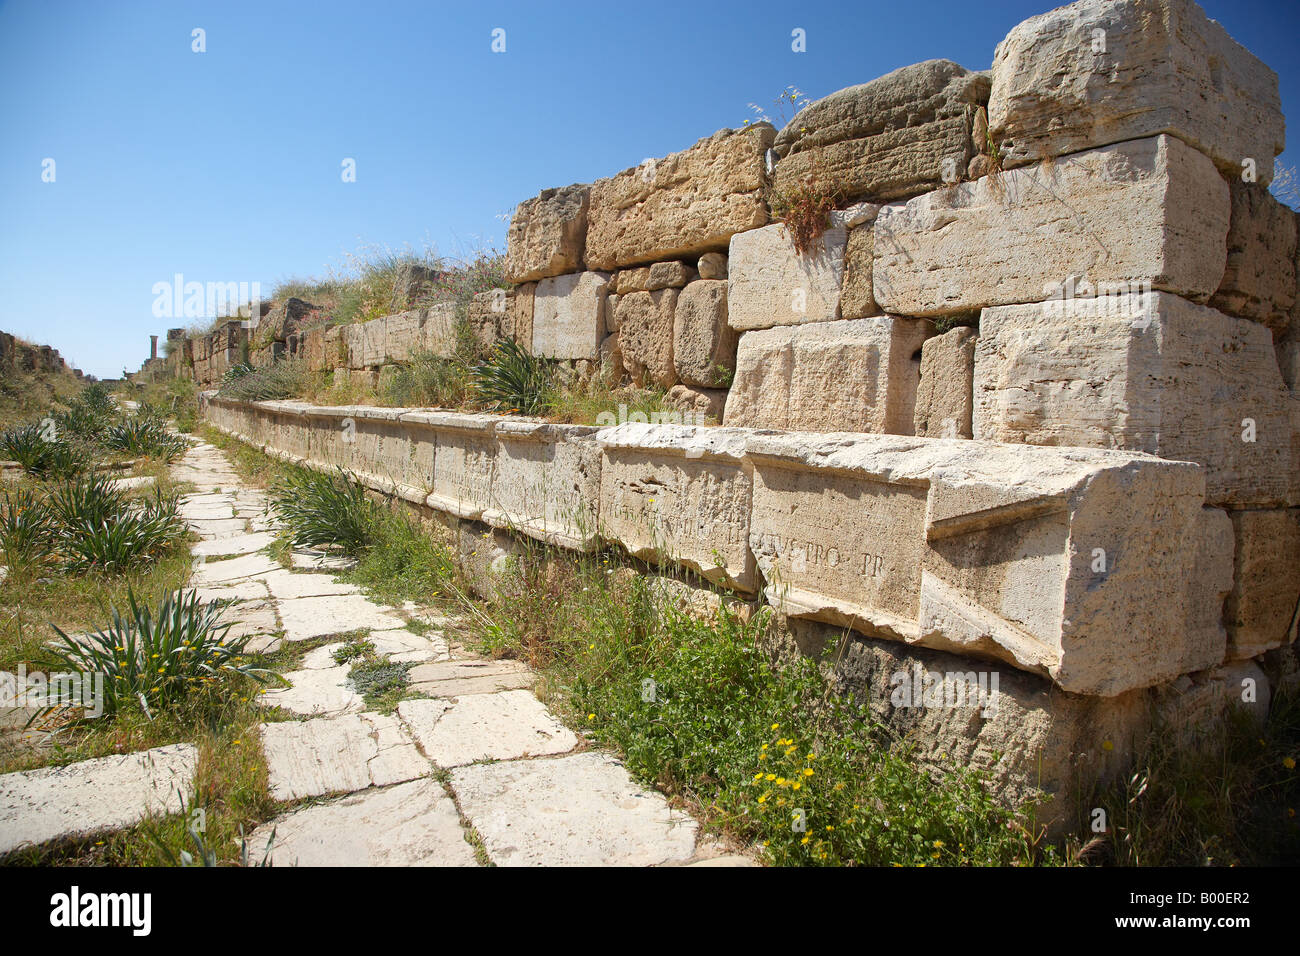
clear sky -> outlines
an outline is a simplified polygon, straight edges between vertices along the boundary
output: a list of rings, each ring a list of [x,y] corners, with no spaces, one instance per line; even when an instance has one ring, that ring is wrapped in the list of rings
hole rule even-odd
[[[925,0],[608,2],[261,2],[0,0],[0,329],[55,347],[87,373],[113,378],[147,358],[148,335],[194,322],[153,317],[154,285],[178,274],[197,282],[261,282],[264,295],[282,277],[318,275],[364,247],[433,247],[447,256],[504,243],[503,213],[542,188],[592,180],[685,147],[724,126],[741,126],[752,102],[766,107],[789,84],[815,98],[919,60],[943,57],[975,70],[989,67],[996,43],[1020,20],[1053,7],[1051,0]],[[1300,4],[1292,0],[1202,0],[1205,10],[1279,74],[1284,112],[1300,116]],[[806,53],[790,50],[794,28],[806,30]],[[195,28],[205,30],[206,53],[192,52]],[[342,182],[342,162],[356,162],[356,182]],[[505,30],[505,53],[491,51],[496,28]],[[55,182],[42,182],[45,159],[54,159]]]

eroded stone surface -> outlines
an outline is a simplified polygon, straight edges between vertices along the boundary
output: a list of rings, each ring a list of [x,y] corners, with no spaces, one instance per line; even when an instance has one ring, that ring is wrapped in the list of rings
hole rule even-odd
[[[1220,286],[1224,274],[1229,217],[1228,187],[1207,157],[1171,136],[1157,136],[1075,154],[1049,165],[1018,169],[940,190],[882,208],[874,224],[873,285],[875,300],[886,313],[929,316],[967,312],[989,306],[1042,301],[1052,296],[1071,276],[1081,276],[1099,287],[1138,283],[1203,302]]]
[[[735,371],[737,336],[728,323],[727,281],[702,279],[689,283],[680,293],[673,314],[673,359],[680,382],[687,385],[708,388],[726,387]]]
[[[530,691],[518,690],[489,694],[478,694],[450,699],[402,701],[397,711],[427,756],[440,767],[449,768],[486,760],[512,760],[528,757],[566,753],[577,745],[577,737],[559,722]]]
[[[933,325],[925,320],[878,316],[868,318],[779,327],[743,333],[738,349],[736,376],[728,393],[724,425],[799,430],[910,434],[913,428],[922,343],[934,332]]]
[[[428,775],[431,766],[419,753],[395,716],[373,713],[362,713],[326,718],[265,724],[261,725],[262,745],[267,758],[269,787],[274,798],[283,801],[334,793],[350,793],[370,787],[397,783]]]
[[[779,223],[733,236],[730,247],[727,284],[728,322],[738,332],[776,326],[831,321],[838,318],[847,232],[841,225],[828,228],[809,251],[803,254],[797,252],[784,224]]]
[[[1290,324],[1290,314],[1296,303],[1297,219],[1295,212],[1275,199],[1263,184],[1242,182],[1239,177],[1229,179],[1231,202],[1231,219],[1227,242],[1228,248],[1227,263],[1222,283],[1208,304],[1224,312],[1262,322],[1277,334],[1284,333]]]
[[[1048,674],[1066,691],[1112,696],[1216,664],[1224,658],[1223,634],[1188,625],[1203,599],[1190,593],[1199,561],[1227,563],[1227,554],[1204,554],[1203,481],[1197,466],[1125,453],[895,437],[797,434],[753,437],[746,444],[755,475],[750,540],[770,603],[793,616],[817,619],[890,639],[1005,660],[1020,668]]]
[[[1237,507],[1283,505],[1288,492],[1291,430],[1286,395],[1267,328],[1167,294],[1155,293],[1129,299],[1075,299],[1071,302],[986,309],[981,316],[974,375],[974,433],[977,438],[1033,444],[1123,448],[1202,464],[1206,467],[1207,503]]]
[[[599,488],[600,450],[594,439],[595,427],[511,421],[502,421],[494,428],[497,444],[492,493],[493,505],[483,513],[483,520],[494,527],[511,529],[543,541],[586,550],[597,542],[596,509]]]
[[[599,347],[605,333],[604,313],[608,273],[591,271],[539,280],[534,296],[532,327],[532,354],[557,359],[596,359],[599,354]]]
[[[547,760],[513,761],[460,767],[452,772],[452,785],[462,809],[483,840],[491,861],[501,866],[656,865],[690,858],[694,848],[696,825],[685,815],[670,809],[662,795],[637,787],[620,763],[601,753],[585,753]]]
[[[191,800],[198,752],[192,744],[174,744],[137,753],[93,759],[63,767],[52,767],[0,775],[0,854],[27,844],[37,845],[53,839],[128,826],[151,814],[175,813]]]
[[[1235,559],[1232,589],[1223,608],[1228,636],[1228,659],[1233,660],[1247,659],[1283,645],[1293,638],[1293,626],[1300,597],[1300,509],[1229,511],[1235,542]]]
[[[1192,0],[1083,0],[1028,19],[1013,28],[995,51],[988,114],[991,133],[1007,166],[1169,132],[1209,155],[1228,176],[1240,177],[1245,158],[1253,158],[1260,183],[1267,185],[1272,179],[1274,158],[1286,145],[1276,73],[1235,41]],[[1097,50],[1097,31],[1102,31],[1103,49]]]
[[[914,434],[920,437],[972,438],[973,385],[977,331],[968,327],[957,327],[941,335],[927,339],[921,348],[920,375],[914,414]]]
[[[589,195],[589,186],[576,184],[562,188],[543,190],[538,196],[520,203],[512,216],[508,233],[505,277],[509,282],[519,283],[551,277],[580,270],[585,249]]]

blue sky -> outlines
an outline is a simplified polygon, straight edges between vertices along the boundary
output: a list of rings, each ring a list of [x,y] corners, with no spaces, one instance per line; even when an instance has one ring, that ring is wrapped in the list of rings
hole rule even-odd
[[[89,373],[112,378],[146,358],[149,334],[192,322],[153,317],[153,285],[178,273],[198,282],[260,281],[265,295],[282,277],[318,275],[365,247],[433,246],[446,255],[504,243],[503,213],[541,188],[594,179],[689,145],[723,126],[738,126],[792,83],[814,98],[923,59],[945,57],[972,69],[988,68],[996,43],[1020,20],[1051,8],[1052,0],[856,0],[852,2],[524,3],[274,2],[76,2],[0,2],[0,328],[55,347]],[[1280,75],[1284,112],[1300,116],[1300,5],[1290,0],[1203,0],[1204,9]],[[791,30],[806,30],[807,53],[791,52]],[[505,29],[506,53],[491,52],[493,29]],[[356,183],[341,181],[343,159],[356,161]],[[191,51],[194,28],[206,33],[206,53]],[[45,158],[55,159],[55,182],[41,182]]]

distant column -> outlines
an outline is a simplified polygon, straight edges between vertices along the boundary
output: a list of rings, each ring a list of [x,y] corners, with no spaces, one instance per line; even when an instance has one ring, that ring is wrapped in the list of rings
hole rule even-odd
[[[152,360],[157,358],[158,335],[150,335],[151,345],[151,350],[150,359]]]

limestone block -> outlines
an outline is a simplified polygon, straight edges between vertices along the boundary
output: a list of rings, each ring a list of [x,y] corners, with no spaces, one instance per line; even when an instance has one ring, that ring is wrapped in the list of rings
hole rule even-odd
[[[492,486],[496,444],[493,437],[494,426],[500,419],[493,415],[430,411],[404,413],[402,421],[421,425],[434,433],[436,444],[433,461],[432,490],[425,501],[427,505],[462,519],[478,520],[492,508]]]
[[[1235,560],[1232,587],[1224,608],[1228,637],[1228,660],[1238,660],[1249,658],[1281,646],[1292,639],[1297,605],[1300,600],[1300,512],[1296,509],[1229,511],[1235,538]]]
[[[763,428],[911,434],[920,370],[920,348],[934,330],[929,321],[885,316],[868,318],[779,327],[745,333],[740,337],[735,377],[728,395],[723,424]]]
[[[698,277],[697,271],[685,263],[680,261],[657,262],[650,267],[645,287],[646,291],[656,291],[666,288],[681,288]]]
[[[921,349],[920,377],[914,415],[914,434],[921,437],[971,438],[975,349],[978,336],[976,329],[962,326],[925,341]]]
[[[601,272],[583,272],[540,280],[536,289],[533,312],[532,354],[561,359],[596,359],[599,354],[599,347],[605,333],[605,301],[609,275]]]
[[[619,296],[617,324],[623,362],[634,383],[640,387],[652,383],[668,388],[676,384],[678,379],[673,356],[674,334],[674,315],[680,292],[676,289],[667,289],[656,292],[638,292]]]
[[[594,548],[598,541],[596,514],[600,487],[600,447],[594,439],[595,427],[506,420],[498,421],[495,428],[496,449],[491,492],[492,506],[484,511],[481,519],[494,527],[513,530],[552,544],[583,550]]]
[[[678,377],[682,383],[710,388],[723,387],[729,384],[735,370],[737,335],[727,322],[727,281],[701,279],[690,283],[680,293],[673,315],[673,357]]]
[[[395,716],[376,713],[363,713],[299,721],[261,724],[262,745],[267,758],[269,787],[276,800],[292,800],[339,792],[346,793],[405,781],[428,775],[431,769]]]
[[[420,350],[441,358],[450,358],[456,355],[460,320],[455,302],[445,302],[432,305],[424,313],[424,324],[421,331]]]
[[[505,276],[508,282],[518,283],[556,276],[581,269],[585,250],[590,189],[587,185],[577,184],[565,187],[543,190],[538,196],[519,204],[511,220],[508,232]]]
[[[1285,332],[1290,323],[1290,314],[1296,303],[1297,216],[1290,208],[1277,201],[1261,183],[1244,183],[1238,177],[1229,180],[1231,207],[1227,263],[1222,283],[1208,304],[1227,313],[1262,322],[1277,334]]]
[[[869,635],[1004,661],[1016,667],[1048,675],[1065,691],[1110,697],[1219,663],[1224,653],[1223,632],[1192,625],[1191,613],[1205,610],[1197,573],[1229,559],[1206,547],[1207,524],[1202,513],[1203,479],[1196,465],[1128,453],[895,437],[797,434],[751,437],[746,446],[754,477],[750,540],[769,602],[787,614],[853,628]]]
[[[802,255],[797,253],[784,225],[779,223],[733,236],[728,261],[728,321],[738,332],[775,326],[830,321],[838,319],[847,230],[839,225],[826,230],[813,249]]]
[[[413,354],[421,349],[425,314],[424,310],[411,310],[382,318],[384,331],[383,364],[409,362]]]
[[[483,760],[508,760],[565,753],[577,746],[577,737],[561,723],[528,690],[510,690],[494,694],[469,695],[453,700],[428,699],[403,701],[398,707],[399,716],[411,727],[413,735],[436,765],[443,768],[462,766]]]
[[[616,291],[619,295],[640,291],[646,291],[650,280],[650,266],[644,266],[635,268],[619,270],[615,278]]]
[[[1291,431],[1286,391],[1277,369],[1270,333],[1264,326],[1159,292],[1124,299],[1105,297],[986,309],[982,314],[976,352],[974,430],[975,438],[1032,444],[1122,448],[1205,465],[1208,504],[1238,507],[1283,505],[1288,491]]]
[[[761,191],[765,183],[764,156],[776,133],[769,124],[762,123],[738,130],[725,129],[697,142],[693,147],[657,160],[652,160],[592,184],[585,261],[588,269],[604,270],[724,250],[732,235],[767,224],[769,212]]]
[[[1083,0],[1028,19],[1015,27],[995,50],[988,114],[992,135],[1007,166],[1169,132],[1209,156],[1230,177],[1240,177],[1246,157],[1254,160],[1259,181],[1266,186],[1272,179],[1274,157],[1284,149],[1285,135],[1276,73],[1235,41],[1192,0]],[[1097,49],[1098,29],[1105,49]]]
[[[503,330],[510,325],[507,318],[511,311],[514,292],[498,288],[476,294],[470,304],[468,314],[470,326],[479,350],[482,354],[486,354],[503,338],[510,337]]]
[[[974,110],[988,99],[990,79],[987,73],[973,73],[948,60],[931,60],[901,68],[870,82],[839,90],[801,110],[777,136],[774,147],[781,157],[774,174],[777,191],[790,192],[810,176],[836,187],[848,198],[891,199],[913,195],[957,179],[973,154],[971,135]]]
[[[872,263],[874,243],[874,218],[848,231],[845,252],[843,280],[840,298],[840,315],[844,318],[858,318],[879,315],[881,311],[874,298],[872,282]]]
[[[514,288],[501,328],[502,338],[511,338],[531,354],[532,348],[533,324],[537,283],[531,282],[519,285]]]
[[[683,412],[682,424],[705,425],[722,423],[727,395],[726,389],[703,389],[679,384],[670,389],[665,398],[665,403]]]
[[[616,382],[624,378],[625,370],[619,336],[616,332],[607,336],[602,343],[600,349],[600,361],[602,367],[610,377],[611,381]]]
[[[699,258],[697,267],[700,278],[705,279],[728,279],[728,255],[721,253],[706,253]]]
[[[883,207],[874,225],[873,284],[875,300],[886,313],[937,315],[966,312],[993,305],[1041,301],[1053,295],[1071,276],[1082,276],[1098,287],[1141,282],[1203,303],[1219,286],[1224,273],[1229,216],[1228,187],[1207,157],[1173,137],[1161,136],[1087,151],[1048,165],[1017,169]]]
[[[603,447],[599,517],[601,535],[641,559],[660,564],[678,564],[694,570],[713,583],[749,592],[756,586],[753,558],[748,546],[750,478],[742,458],[747,431],[697,426],[630,423],[600,430],[596,437]]]

